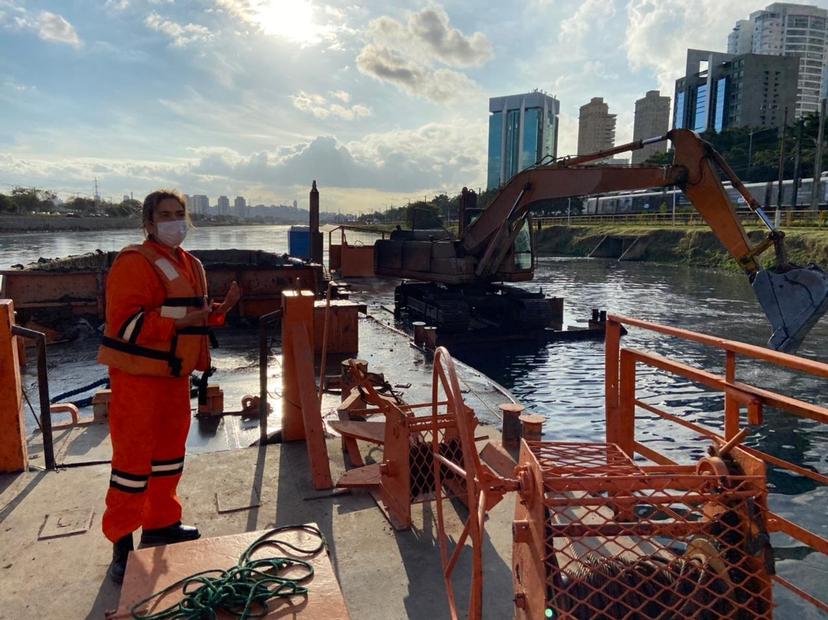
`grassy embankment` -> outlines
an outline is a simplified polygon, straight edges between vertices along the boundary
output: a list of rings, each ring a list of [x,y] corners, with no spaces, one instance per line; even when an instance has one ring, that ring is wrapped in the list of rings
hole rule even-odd
[[[682,226],[661,228],[612,225],[600,226],[554,226],[540,230],[535,236],[536,250],[540,256],[588,256],[605,236],[639,238],[642,254],[638,260],[725,269],[737,271],[739,267],[709,228],[701,226]],[[790,262],[803,265],[811,262],[828,269],[828,230],[791,228],[786,231],[785,243]],[[747,231],[751,240],[757,243],[766,234],[758,228]],[[774,252],[770,248],[762,256],[764,263],[771,264]]]

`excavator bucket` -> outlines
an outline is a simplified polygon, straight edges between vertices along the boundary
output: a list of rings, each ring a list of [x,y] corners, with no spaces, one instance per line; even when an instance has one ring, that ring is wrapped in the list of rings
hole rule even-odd
[[[770,269],[757,272],[752,283],[753,290],[771,324],[773,331],[767,345],[772,349],[791,353],[795,351],[808,332],[820,317],[828,311],[828,275],[814,264],[804,268],[796,267],[782,271]]]

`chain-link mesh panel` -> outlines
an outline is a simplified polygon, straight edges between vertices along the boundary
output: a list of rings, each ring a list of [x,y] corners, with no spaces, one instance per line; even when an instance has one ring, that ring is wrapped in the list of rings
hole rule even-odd
[[[531,446],[542,467],[544,489],[546,605],[556,618],[588,619],[693,618],[770,618],[772,606],[769,576],[773,569],[764,515],[765,495],[762,477],[697,475],[688,467],[662,468],[656,474],[643,472],[612,444],[573,448],[576,444],[542,443]]]
[[[427,501],[434,498],[434,463],[432,443],[433,427],[430,418],[420,418],[410,421],[409,426],[411,443],[409,460],[411,487],[411,502]],[[439,454],[464,469],[462,449],[459,439],[451,435],[455,434],[451,416],[440,416],[442,422],[438,426]],[[444,492],[449,495],[458,495],[465,492],[465,480],[446,467],[441,465],[440,475],[444,485]]]

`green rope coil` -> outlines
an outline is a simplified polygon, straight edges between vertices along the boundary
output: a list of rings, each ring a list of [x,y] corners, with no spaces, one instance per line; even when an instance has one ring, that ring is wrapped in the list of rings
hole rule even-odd
[[[280,556],[250,559],[256,551],[265,547],[288,548],[300,554],[311,556],[327,548],[324,536],[317,527],[306,525],[291,525],[271,529],[254,541],[242,554],[236,566],[229,569],[213,569],[199,572],[180,580],[142,600],[131,608],[132,618],[144,620],[212,620],[218,617],[218,612],[222,611],[241,620],[264,617],[269,613],[269,603],[275,599],[289,599],[296,596],[306,597],[309,589],[303,585],[314,576],[314,568],[308,561]],[[305,531],[319,538],[319,543],[314,548],[305,549],[273,536],[288,530]],[[179,589],[185,595],[179,602],[159,611],[149,614],[150,604]],[[301,571],[299,575],[289,578],[283,576],[288,570],[297,568]]]

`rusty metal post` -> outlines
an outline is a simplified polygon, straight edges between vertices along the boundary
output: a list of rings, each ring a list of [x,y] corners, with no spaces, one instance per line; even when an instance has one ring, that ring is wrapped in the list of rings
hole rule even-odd
[[[427,323],[420,321],[412,321],[413,333],[413,338],[415,346],[423,346],[425,341],[425,335],[424,331]]]
[[[348,397],[352,388],[356,385],[351,372],[351,359],[347,359],[341,362],[341,401],[345,401]],[[363,373],[367,374],[368,370],[368,361],[355,358],[354,362],[359,370]]]
[[[12,330],[14,323],[14,309],[12,300],[0,300],[0,426],[3,430],[0,436],[0,473],[11,473],[24,471],[28,464],[28,453],[25,435],[25,424],[23,419],[22,396],[19,360],[17,345],[17,338],[13,336]]]
[[[618,392],[621,323],[611,315],[606,323],[605,340],[605,403],[606,437],[607,443],[618,443],[620,434],[618,423],[619,390]]]
[[[424,338],[424,343],[425,348],[433,350],[437,348],[438,337],[437,336],[437,328],[433,326],[426,326],[423,328]]]
[[[541,441],[543,432],[542,427],[545,419],[542,415],[524,414],[519,417],[523,439],[527,441],[537,442]]]
[[[285,290],[282,294],[282,307],[283,311],[282,330],[283,363],[282,390],[282,436],[285,441],[302,440],[306,439],[301,406],[301,389],[295,361],[295,342],[290,333],[297,329],[305,330],[312,349],[314,332],[313,328],[314,294],[310,291]]]
[[[305,440],[314,488],[318,490],[329,489],[333,486],[315,377],[313,345],[314,331],[313,323],[315,294],[307,290],[291,291],[282,292],[283,319],[282,323],[283,373],[283,405],[282,436],[285,441]]]
[[[521,434],[521,425],[519,419],[525,408],[524,406],[517,403],[505,403],[497,406],[501,411],[503,423],[502,426],[502,446],[508,450],[513,450],[518,448],[520,444]]]

